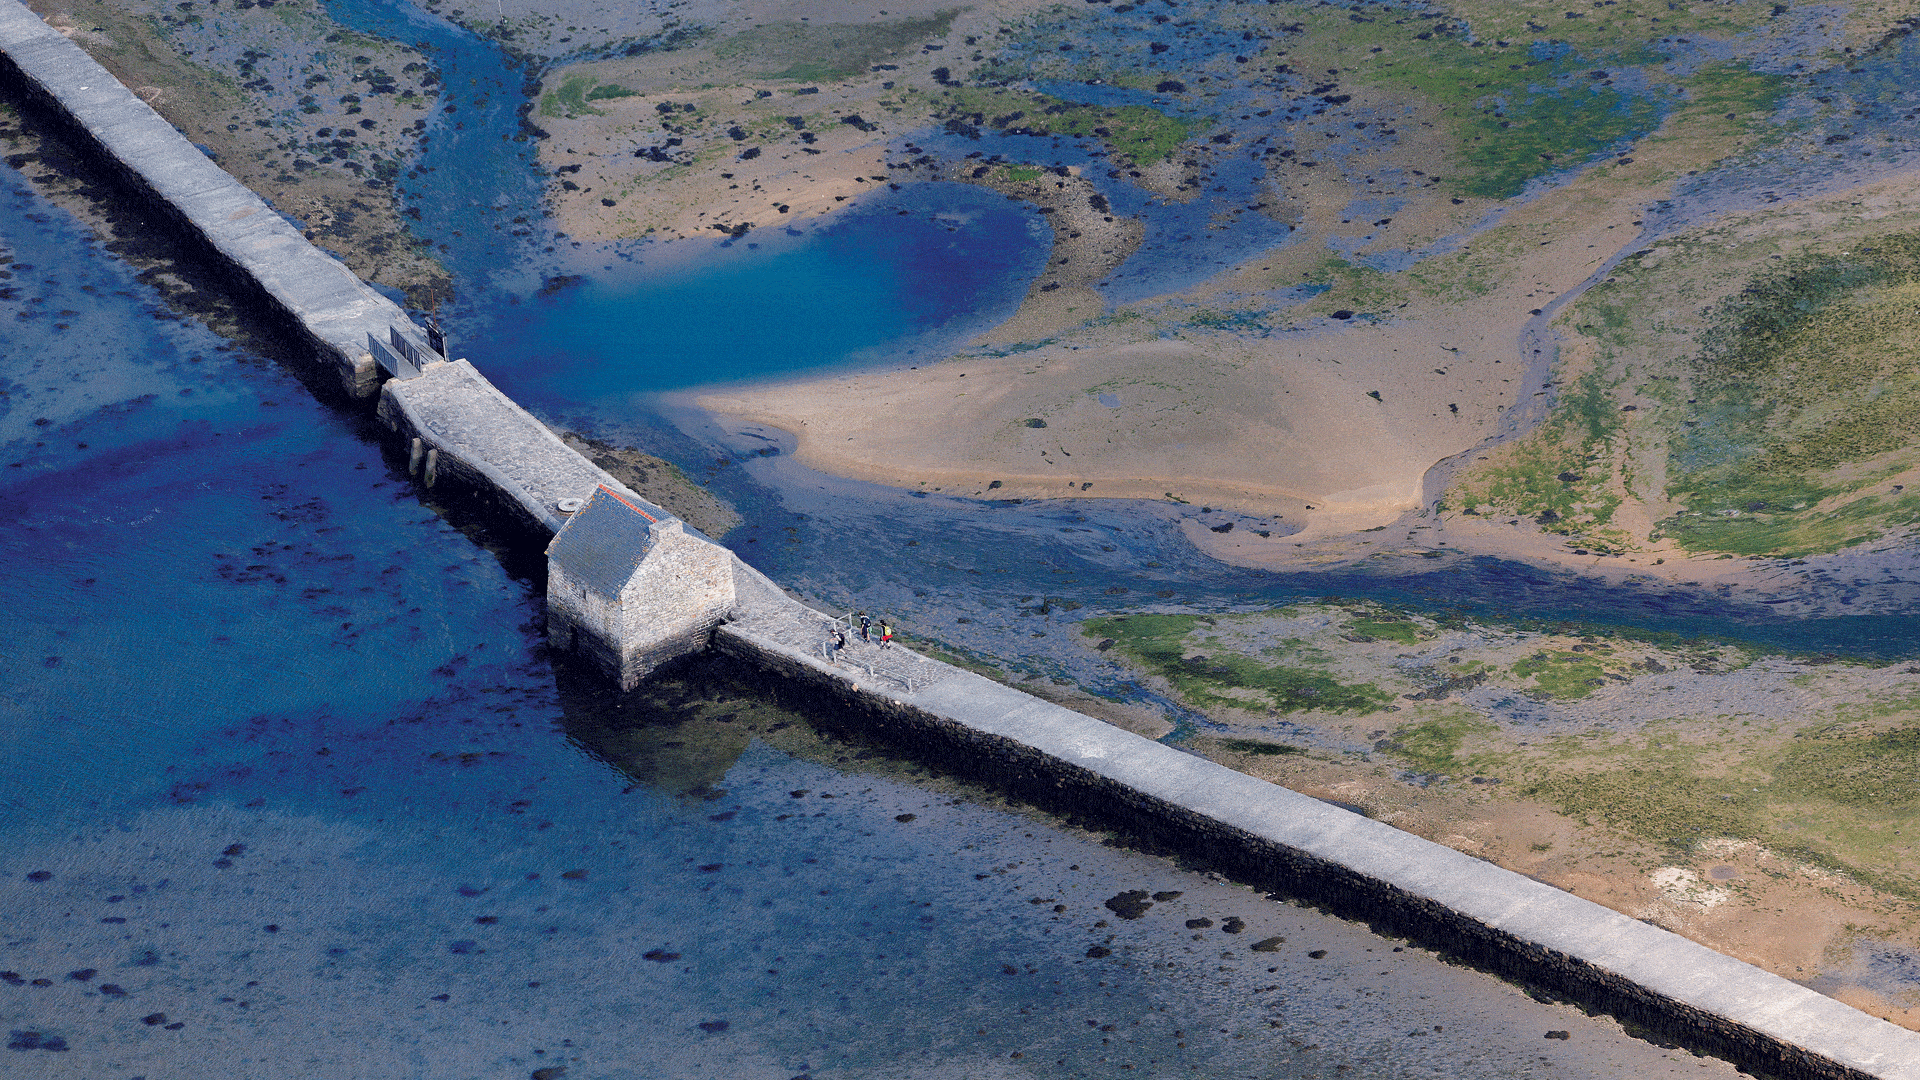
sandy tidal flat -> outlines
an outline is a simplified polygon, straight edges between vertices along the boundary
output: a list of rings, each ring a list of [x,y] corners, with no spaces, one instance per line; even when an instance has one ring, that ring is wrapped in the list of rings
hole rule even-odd
[[[1505,436],[1556,392],[1558,347],[1542,316],[1589,285],[1606,262],[1644,243],[1644,209],[1675,193],[1678,182],[1752,141],[1742,116],[1679,106],[1639,144],[1502,201],[1445,177],[1473,167],[1479,135],[1460,145],[1460,106],[1405,90],[1378,54],[1308,36],[1261,47],[1290,74],[1310,56],[1349,63],[1325,69],[1339,90],[1342,135],[1321,99],[1247,129],[1215,114],[1221,133],[1173,151],[1164,163],[1188,170],[1160,196],[1190,199],[1226,169],[1230,152],[1244,149],[1265,165],[1260,213],[1293,224],[1286,241],[1185,290],[1112,308],[1097,290],[1059,299],[1026,339],[1003,328],[960,357],[912,368],[833,375],[699,396],[698,405],[741,422],[774,426],[796,435],[800,460],[819,470],[911,488],[1007,497],[1135,497],[1180,499],[1286,520],[1257,552],[1243,536],[1222,557],[1268,564],[1296,557],[1286,546],[1382,526],[1423,506],[1423,483],[1434,464]],[[1310,138],[1343,139],[1359,129],[1383,133],[1338,154],[1313,152]],[[1385,64],[1355,86],[1350,73]],[[913,110],[884,121],[896,131]]]
[[[1086,642],[1122,673],[1207,716],[1190,746],[1231,767],[1325,799],[1654,923],[1909,1027],[1920,1027],[1920,996],[1899,969],[1920,954],[1913,904],[1914,670],[1910,665],[1836,663],[1704,642],[1663,643],[1616,634],[1507,629],[1405,614],[1363,602],[1323,602],[1252,613],[1209,615],[1146,611],[1081,623]]]

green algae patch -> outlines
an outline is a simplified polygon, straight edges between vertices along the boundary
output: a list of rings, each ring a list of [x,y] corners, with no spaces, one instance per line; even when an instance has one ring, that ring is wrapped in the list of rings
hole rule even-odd
[[[1368,713],[1392,703],[1392,694],[1371,683],[1344,683],[1321,668],[1269,663],[1222,647],[1209,652],[1194,652],[1199,648],[1212,648],[1205,642],[1190,640],[1216,624],[1215,619],[1193,615],[1148,614],[1094,619],[1081,624],[1084,635],[1112,640],[1112,647],[1140,664],[1148,672],[1167,680],[1182,699],[1200,708],[1220,707],[1292,713],[1312,710],[1336,713]]]
[[[1389,311],[1404,305],[1409,296],[1402,275],[1393,275],[1334,256],[1328,256],[1302,276],[1302,283],[1321,290],[1301,310],[1307,314],[1325,315],[1336,310],[1348,309],[1365,315]]]
[[[1712,307],[1689,371],[1696,393],[1672,442],[1667,497],[1683,508],[1660,523],[1663,532],[1691,551],[1796,556],[1837,551],[1920,523],[1920,499],[1883,484],[1887,478],[1920,464],[1920,242],[1920,232],[1853,241],[1844,251],[1809,251],[1794,255]]]
[[[1887,504],[1872,496],[1855,500],[1829,512],[1804,516],[1755,512],[1770,504],[1758,497],[1757,484],[1743,490],[1722,488],[1716,493],[1737,506],[1713,512],[1713,516],[1696,512],[1662,521],[1662,529],[1690,551],[1797,558],[1830,553],[1880,539],[1892,527],[1904,527],[1920,522],[1920,501],[1909,496]],[[1804,508],[1818,493],[1797,487],[1790,492],[1794,509]],[[1742,498],[1751,498],[1747,512],[1736,508]]]
[[[1583,75],[1592,65],[1572,56],[1522,72],[1490,73],[1461,70],[1450,74],[1460,84],[1484,73],[1488,78],[1486,95],[1473,101],[1475,115],[1460,126],[1461,159],[1470,172],[1455,183],[1459,191],[1468,195],[1501,200],[1521,193],[1531,181],[1565,168],[1584,164],[1617,145],[1625,145],[1655,130],[1662,116],[1662,102],[1642,96],[1629,96]]]
[[[576,118],[583,115],[605,115],[603,111],[592,106],[588,102],[636,96],[637,92],[616,84],[599,84],[589,75],[574,75],[565,79],[559,88],[541,95],[539,105],[541,115],[552,118]]]
[[[978,137],[983,129],[1027,135],[1101,139],[1119,156],[1136,164],[1167,160],[1209,122],[1177,118],[1150,106],[1133,105],[1112,107],[1072,103],[1040,92],[1006,87],[965,87],[942,91],[942,108],[936,115],[950,132]]]
[[[1906,727],[1865,736],[1837,734],[1804,735],[1792,741],[1772,769],[1772,788],[1794,798],[1827,800],[1850,808],[1904,810],[1920,801],[1920,727]]]
[[[1370,639],[1391,641],[1407,645],[1415,644],[1434,635],[1410,619],[1388,616],[1362,617],[1350,620],[1347,625],[1350,632]]]
[[[1463,473],[1446,501],[1470,514],[1500,514],[1532,518],[1546,532],[1570,537],[1589,549],[1608,554],[1627,549],[1632,542],[1625,532],[1614,527],[1612,519],[1624,500],[1625,489],[1618,481],[1617,462],[1623,417],[1609,381],[1597,367],[1576,379],[1541,426],[1527,436],[1485,456],[1488,460]]]
[[[1602,822],[1612,828],[1644,840],[1687,846],[1702,838],[1752,839],[1762,836],[1764,799],[1749,786],[1727,778],[1701,776],[1680,764],[1636,764],[1551,775],[1523,792],[1546,800],[1571,817],[1591,822]]]
[[[1608,670],[1603,659],[1590,653],[1554,650],[1542,650],[1515,664],[1511,671],[1518,678],[1532,678],[1538,689],[1554,698],[1565,700],[1581,698],[1606,685]]]
[[[1655,131],[1677,97],[1664,85],[1630,92],[1613,79],[1622,67],[1647,67],[1661,57],[1623,47],[1619,40],[1597,40],[1572,46],[1536,44],[1538,33],[1515,26],[1512,40],[1488,39],[1486,23],[1500,21],[1498,12],[1470,13],[1468,20],[1430,15],[1354,21],[1345,10],[1288,10],[1269,17],[1305,26],[1301,51],[1343,61],[1341,77],[1437,109],[1456,148],[1447,186],[1467,196],[1502,200],[1520,194],[1536,179],[1590,162],[1617,145],[1624,145]]]
[[[1397,729],[1376,748],[1429,773],[1458,773],[1473,770],[1484,756],[1463,755],[1463,746],[1470,736],[1497,733],[1496,727],[1474,715],[1462,712],[1436,718]]]
[[[1666,848],[1685,859],[1707,842],[1724,839],[1755,842],[1773,853],[1851,879],[1895,898],[1920,899],[1920,888],[1911,877],[1901,833],[1920,798],[1920,728],[1908,727],[1875,733],[1845,732],[1829,725],[1781,742],[1763,732],[1707,749],[1667,736],[1617,742],[1562,739],[1563,744],[1586,742],[1561,761],[1532,760],[1527,766],[1535,779],[1520,794],[1542,800],[1570,817]]]
[[[1618,554],[1665,541],[1686,553],[1799,558],[1910,535],[1920,522],[1920,232],[1867,231],[1864,220],[1810,248],[1787,224],[1756,218],[1656,244],[1632,255],[1558,321],[1581,336],[1560,361],[1574,376],[1539,429],[1485,454],[1456,477],[1445,499],[1446,510],[1530,518],[1545,532],[1564,535],[1577,553]]]
[[[1786,77],[1775,73],[1755,72],[1744,61],[1704,65],[1688,77],[1685,84],[1688,110],[1711,116],[1725,116],[1730,113],[1749,135],[1760,136],[1763,142],[1778,138],[1779,130],[1767,121],[1779,106],[1791,84]]]
[[[721,59],[752,63],[759,68],[759,77],[773,80],[836,81],[866,73],[869,67],[928,40],[946,35],[959,12],[956,8],[925,17],[859,24],[816,24],[790,21],[765,24],[725,39],[714,46],[714,54]]]

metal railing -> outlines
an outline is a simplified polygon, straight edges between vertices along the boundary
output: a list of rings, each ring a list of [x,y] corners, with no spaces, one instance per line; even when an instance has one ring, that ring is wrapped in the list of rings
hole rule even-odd
[[[411,379],[421,376],[423,367],[430,361],[444,358],[444,354],[435,349],[431,341],[425,346],[415,340],[411,334],[404,333],[398,326],[389,325],[389,340],[384,342],[370,331],[367,336],[368,348],[379,367],[394,378]]]
[[[877,669],[870,660],[855,661],[851,657],[835,656],[835,652],[845,652],[835,648],[830,636],[818,641],[814,651],[824,662],[839,667],[843,659],[871,679],[886,679],[904,686],[910,695],[924,683],[917,683],[911,674],[904,674],[881,667]],[[845,615],[825,618],[825,627],[830,630],[844,627],[850,648],[856,642],[858,612],[851,612]],[[898,655],[924,661],[923,657],[903,649]],[[868,644],[877,644],[875,639]]]

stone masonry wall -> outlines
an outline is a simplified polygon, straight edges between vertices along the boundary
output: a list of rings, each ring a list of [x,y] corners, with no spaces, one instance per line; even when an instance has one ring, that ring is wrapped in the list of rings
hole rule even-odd
[[[622,662],[619,670],[622,688],[630,689],[655,668],[669,660],[707,648],[712,629],[736,603],[732,552],[686,531],[681,521],[673,520],[654,526],[655,543],[621,597]]]
[[[181,134],[80,49],[15,0],[0,0],[0,78],[36,111],[96,149],[96,159],[178,235],[188,239],[236,272],[237,279],[335,365],[347,391],[362,398],[377,392],[380,376],[364,340],[370,331],[385,340],[391,326],[411,333],[414,328],[405,313],[331,256],[318,250],[261,198],[218,167]]]
[[[548,566],[546,625],[550,644],[555,650],[577,654],[614,679],[619,679],[626,667],[626,653],[619,645],[620,603],[599,596],[550,559]]]
[[[1869,1047],[1881,1042],[1887,1052],[1872,1066],[1819,1053],[1735,1016],[1649,987],[1569,950],[1554,948],[1517,927],[1492,922],[1353,866],[1226,822],[1181,800],[1162,797],[1045,752],[1017,737],[998,734],[820,667],[802,654],[775,648],[725,626],[715,636],[715,650],[743,659],[771,676],[766,685],[775,695],[843,726],[847,736],[897,745],[917,758],[1009,792],[1015,797],[1096,827],[1118,828],[1140,847],[1225,871],[1236,879],[1320,906],[1491,970],[1559,993],[1647,1030],[1723,1056],[1760,1075],[1793,1080],[1853,1080],[1920,1076],[1920,1063],[1905,1053],[1920,1047],[1920,1037],[1810,992],[1800,991],[1835,1015],[1836,1027],[1859,1027]],[[1701,954],[1731,965],[1737,963],[1676,936],[1655,930],[1654,961],[1665,944],[1682,964]],[[1772,1019],[1786,1011],[1778,1001],[1761,1003],[1752,1015]],[[1264,784],[1285,803],[1314,800]],[[1410,836],[1414,842],[1464,860],[1459,854]],[[1593,905],[1596,915],[1619,916]],[[1801,990],[1779,979],[1784,990]]]
[[[661,664],[708,648],[712,630],[735,605],[734,557],[727,549],[686,532],[680,521],[668,520],[652,526],[653,541],[642,563],[617,600],[607,600],[573,576],[559,560],[548,560],[547,623],[550,643],[558,650],[573,652],[589,660],[630,691]]]

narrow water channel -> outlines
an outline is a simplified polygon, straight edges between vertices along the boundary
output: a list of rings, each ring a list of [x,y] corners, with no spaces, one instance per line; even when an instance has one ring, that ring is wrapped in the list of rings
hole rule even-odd
[[[1047,255],[1049,231],[1029,207],[967,184],[917,183],[872,194],[810,229],[760,230],[740,240],[584,245],[547,233],[533,142],[518,117],[531,73],[492,42],[406,3],[328,0],[334,16],[354,29],[419,44],[441,69],[447,96],[419,163],[398,186],[459,282],[459,301],[444,316],[460,353],[546,420],[673,457],[740,507],[746,524],[725,540],[753,565],[824,600],[894,612],[914,631],[993,654],[1011,638],[1060,678],[1094,679],[1083,652],[1033,635],[1028,613],[1050,596],[1078,618],[1135,607],[1147,596],[1215,610],[1277,606],[1306,597],[1362,597],[1419,610],[1747,640],[1792,650],[1897,659],[1920,652],[1920,581],[1904,570],[1839,571],[1795,580],[1796,595],[1822,605],[1822,617],[1786,619],[1756,600],[1652,579],[1619,583],[1489,558],[1403,558],[1285,575],[1225,566],[1197,554],[1176,526],[1182,507],[1117,500],[1011,503],[929,497],[812,474],[780,456],[764,457],[778,433],[746,438],[663,409],[658,391],[945,355],[979,329],[1010,314]],[[1286,227],[1243,212],[1222,230],[1200,227],[1254,197],[1262,165],[1223,159],[1217,190],[1189,204],[1150,201],[1074,142],[1008,134],[979,145],[951,132],[924,131],[913,145],[958,157],[982,147],[1028,160],[1080,165],[1121,212],[1146,217],[1148,242],[1104,289],[1117,302],[1178,288],[1289,237]],[[1052,91],[1125,105],[1135,90],[1048,83]],[[1887,81],[1911,60],[1906,51],[1846,79]],[[1274,107],[1279,90],[1257,86],[1235,108]],[[1685,200],[1662,210],[1661,220],[1688,220]],[[1748,176],[1731,186],[1753,194],[1761,182]],[[719,454],[743,467],[712,470]],[[1117,20],[1112,33],[1144,32]],[[1221,45],[1199,37],[1182,48]]]

